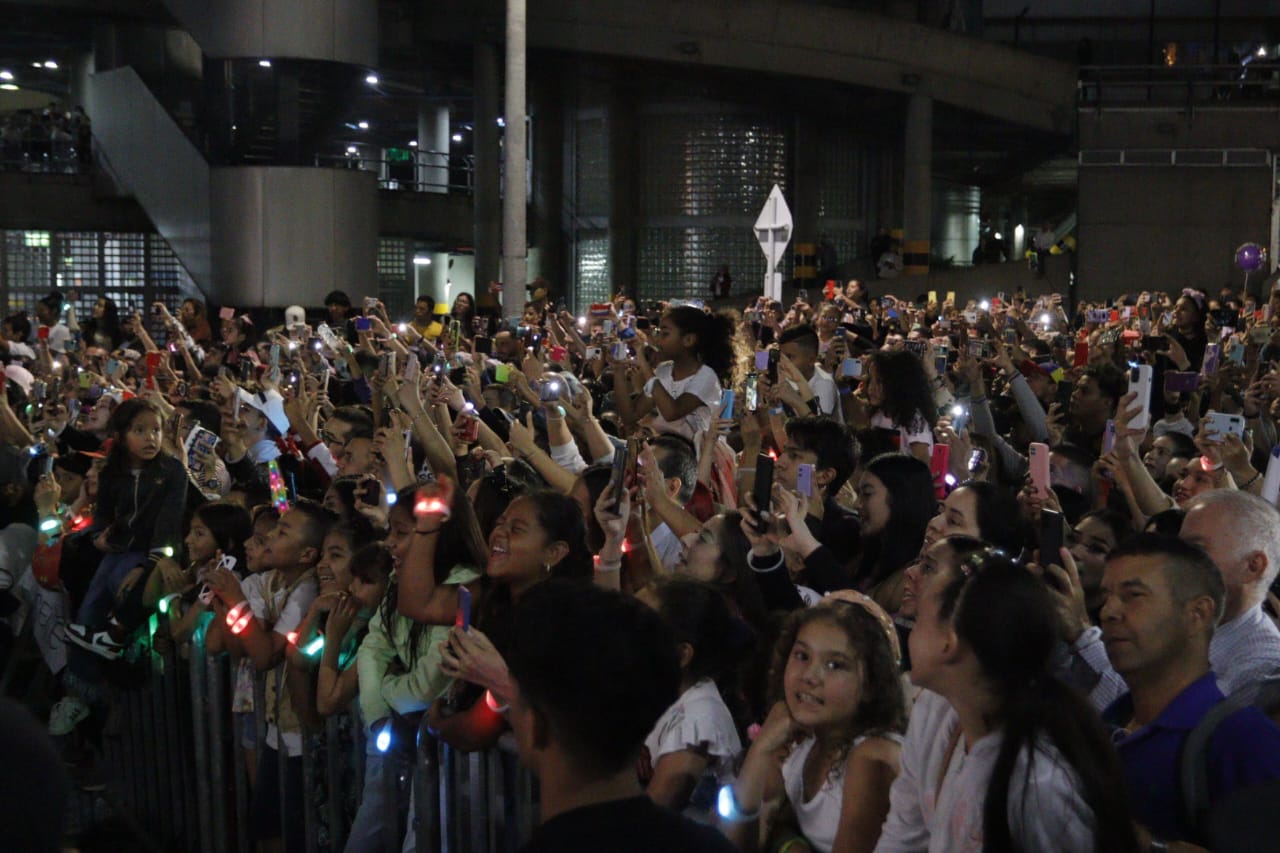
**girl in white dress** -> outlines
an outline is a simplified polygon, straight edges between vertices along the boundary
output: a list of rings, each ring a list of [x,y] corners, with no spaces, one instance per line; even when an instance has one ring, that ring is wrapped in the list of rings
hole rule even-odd
[[[657,610],[675,633],[682,666],[681,694],[657,722],[645,742],[640,772],[650,798],[660,805],[684,811],[694,818],[707,818],[718,787],[731,776],[733,766],[743,747],[736,722],[716,682],[730,675],[750,638],[749,628],[734,619],[722,593],[710,584],[680,578],[645,591],[639,596]]]
[[[748,753],[736,781],[722,790],[717,804],[723,830],[741,850],[832,851],[871,851],[889,807],[889,790],[898,769],[899,736],[905,724],[904,698],[898,675],[897,637],[887,614],[867,596],[843,590],[826,597],[818,606],[791,614],[775,648],[771,682],[776,701]]]

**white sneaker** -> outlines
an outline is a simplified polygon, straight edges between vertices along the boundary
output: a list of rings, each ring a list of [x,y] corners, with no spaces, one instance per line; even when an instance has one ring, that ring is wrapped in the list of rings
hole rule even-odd
[[[69,734],[76,726],[90,715],[90,707],[69,696],[58,701],[51,710],[49,725],[49,731],[52,736],[63,736]]]
[[[121,644],[115,642],[106,631],[100,631],[90,637],[89,630],[86,626],[72,623],[64,626],[63,635],[67,641],[108,660],[114,660],[120,657],[124,649]]]

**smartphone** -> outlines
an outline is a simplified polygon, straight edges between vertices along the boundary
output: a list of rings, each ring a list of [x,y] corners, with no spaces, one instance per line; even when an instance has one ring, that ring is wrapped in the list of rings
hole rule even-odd
[[[371,331],[371,322],[370,318],[361,316],[362,317],[356,317],[354,321],[356,330],[359,332],[367,332]]]
[[[567,360],[568,356],[568,351],[566,347],[557,345],[551,348],[549,354],[550,360],[554,362],[562,362]]]
[[[625,477],[627,466],[627,458],[630,444],[615,447],[609,484],[614,497],[610,512],[614,514],[618,513],[623,489],[625,485]]]
[[[592,361],[601,358],[602,349],[596,345],[592,347],[586,347],[584,359],[586,361]]]
[[[779,349],[770,349],[768,352],[767,373],[769,382],[773,385],[776,385],[778,378],[778,368],[781,354]]]
[[[969,410],[957,405],[952,409],[952,427],[953,431],[959,434],[967,427],[971,417]]]
[[[1205,428],[1210,435],[1210,440],[1219,443],[1225,440],[1226,434],[1231,433],[1242,439],[1244,434],[1245,424],[1245,419],[1243,415],[1209,411],[1206,416],[1207,420]]]
[[[630,356],[628,345],[624,342],[619,341],[614,343],[610,347],[610,357],[616,361],[627,361]]]
[[[989,343],[985,340],[978,338],[970,338],[967,345],[970,356],[979,360],[985,360],[993,357]]]
[[[755,353],[755,359],[754,363],[756,372],[763,372],[768,370],[769,364],[769,350],[760,350]]]
[[[1165,373],[1164,390],[1170,393],[1194,392],[1199,388],[1200,376],[1197,372],[1180,372],[1174,371]]]
[[[1039,559],[1042,567],[1052,564],[1056,565],[1061,560],[1060,551],[1063,545],[1063,517],[1061,512],[1043,508],[1040,512],[1039,548]]]
[[[459,424],[458,435],[461,440],[469,444],[475,443],[478,439],[480,422],[478,417],[475,414],[464,412],[459,415],[458,420]]]
[[[458,598],[458,607],[455,625],[461,628],[464,632],[469,629],[471,621],[471,594],[468,588],[460,585],[457,592]]]
[[[645,317],[635,317],[635,328],[639,330],[646,331],[651,328],[651,322],[649,318]]]
[[[940,377],[944,377],[947,371],[948,363],[948,356],[944,353],[935,355],[934,365],[935,373]]]
[[[935,443],[931,451],[930,468],[935,490],[935,497],[944,498],[947,490],[947,478],[950,474],[950,446],[944,443]]]
[[[750,373],[746,378],[744,385],[745,407],[747,412],[755,412],[758,408],[758,374],[754,373]]]
[[[1047,444],[1040,442],[1032,442],[1029,447],[1029,467],[1032,485],[1038,496],[1048,495],[1051,486],[1050,479],[1050,450]]]
[[[859,378],[862,374],[862,364],[861,359],[850,357],[842,360],[840,371],[840,377],[846,377]]]
[[[219,311],[219,317],[223,320],[233,320],[235,317],[235,309],[232,307],[222,307]]]
[[[474,340],[473,347],[476,354],[488,355],[492,353],[492,339],[484,336],[477,336]]]
[[[757,532],[762,535],[769,529],[770,517],[771,496],[774,476],[774,459],[766,453],[760,453],[757,459],[753,489],[753,495],[756,511],[759,521],[754,525]]]
[[[721,418],[732,419],[734,415],[735,393],[733,389],[726,389],[722,391],[721,402]]]
[[[1217,372],[1221,351],[1221,347],[1219,343],[1208,343],[1205,348],[1201,373],[1206,376],[1210,376]]]
[[[813,495],[813,465],[806,463],[800,463],[797,467],[796,477],[797,489],[800,493],[812,499]]]
[[[563,381],[556,378],[548,378],[541,382],[539,390],[539,399],[543,402],[554,402],[559,400],[562,387],[563,387]]]
[[[1131,420],[1127,426],[1131,429],[1147,429],[1150,424],[1150,413],[1153,378],[1153,368],[1149,365],[1136,365],[1130,369],[1129,382],[1129,392],[1137,393],[1137,401],[1142,407],[1142,412]]]
[[[1102,451],[1103,455],[1110,453],[1114,448],[1115,442],[1117,437],[1115,421],[1109,418],[1105,423],[1102,446]]]
[[[495,366],[494,381],[501,384],[509,383],[510,379],[510,366],[504,363],[500,363]]]

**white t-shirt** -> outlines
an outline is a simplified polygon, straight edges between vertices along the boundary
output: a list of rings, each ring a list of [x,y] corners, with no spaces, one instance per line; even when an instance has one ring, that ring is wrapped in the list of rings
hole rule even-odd
[[[871,427],[898,431],[900,439],[900,451],[907,453],[912,453],[911,445],[915,443],[922,443],[927,445],[931,454],[934,441],[932,430],[922,414],[917,411],[909,424],[904,426],[896,424],[889,416],[881,412],[875,413],[870,420]]]
[[[286,635],[298,628],[318,593],[318,587],[312,572],[291,588],[277,577],[276,569],[251,575],[243,580],[241,586],[256,619],[279,635]],[[295,757],[302,755],[302,741],[300,731],[288,731],[296,721],[296,714],[290,709],[283,714],[286,729],[283,733],[284,746],[288,756]],[[266,742],[274,749],[279,750],[278,728],[275,722],[276,704],[269,685],[266,711],[268,718]],[[288,704],[287,693],[282,690],[280,699],[282,704]]]
[[[901,769],[890,790],[890,811],[875,849],[876,853],[981,853],[984,845],[984,805],[992,769],[1002,744],[1002,733],[992,732],[966,748],[962,734],[951,746],[960,726],[957,713],[942,696],[925,689],[914,703],[901,756]],[[1091,853],[1094,849],[1094,816],[1079,794],[1079,778],[1050,743],[1038,742],[1029,776],[1026,750],[1020,754],[1009,779],[1008,815],[1013,843],[1016,849],[1065,853]]]
[[[704,748],[708,754],[708,772],[715,775],[717,787],[732,779],[732,766],[742,746],[733,718],[716,685],[711,679],[703,679],[685,691],[662,715],[645,741],[651,763],[655,768],[662,756],[687,749]]]
[[[820,414],[831,416],[843,421],[842,409],[839,400],[839,394],[833,376],[820,366],[814,366],[814,376],[808,380],[810,388],[818,399]]]
[[[672,571],[679,563],[683,555],[684,546],[682,542],[664,521],[650,533],[650,540],[656,554],[665,570]]]
[[[661,383],[673,400],[678,400],[685,394],[692,394],[704,404],[674,424],[667,421],[659,413],[654,417],[653,426],[656,431],[676,433],[691,439],[700,431],[708,428],[721,399],[722,389],[719,379],[711,367],[703,365],[693,374],[685,379],[675,380],[672,374],[673,362],[667,361],[657,366],[654,377],[645,385],[645,394],[652,398],[654,383]]]

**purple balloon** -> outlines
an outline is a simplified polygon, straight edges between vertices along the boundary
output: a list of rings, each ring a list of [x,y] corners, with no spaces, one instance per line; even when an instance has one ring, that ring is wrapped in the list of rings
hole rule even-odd
[[[1235,263],[1243,272],[1250,273],[1256,271],[1262,267],[1265,256],[1264,250],[1257,243],[1246,243],[1238,247],[1235,256]]]

